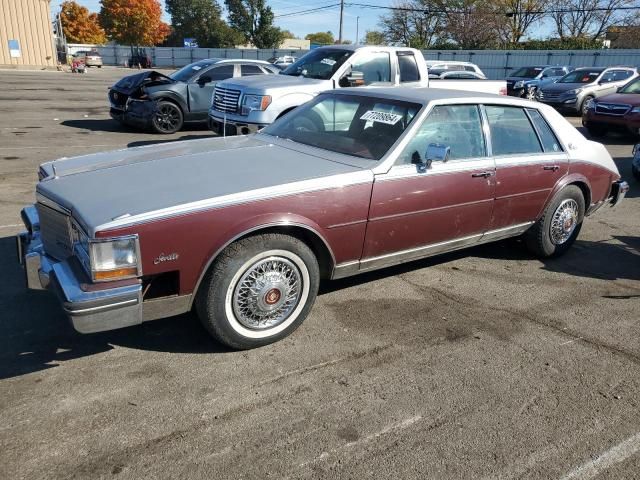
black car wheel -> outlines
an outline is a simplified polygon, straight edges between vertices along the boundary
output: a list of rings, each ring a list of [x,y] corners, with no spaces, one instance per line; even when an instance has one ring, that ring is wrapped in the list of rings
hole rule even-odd
[[[176,132],[182,128],[183,124],[183,115],[181,110],[175,103],[168,101],[159,101],[153,114],[152,123],[153,130],[158,133],[165,134],[171,134]]]

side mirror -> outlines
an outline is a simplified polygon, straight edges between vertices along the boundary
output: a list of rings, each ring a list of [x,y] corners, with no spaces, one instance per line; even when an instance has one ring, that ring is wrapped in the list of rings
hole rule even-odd
[[[361,86],[365,84],[364,79],[364,73],[359,71],[352,71],[346,75],[346,79],[348,87],[354,87]]]
[[[424,158],[424,160],[422,160],[418,152],[414,152],[412,159],[412,163],[417,165],[418,173],[425,173],[432,165],[433,161],[439,161],[446,162],[450,156],[450,147],[444,144],[430,143],[427,147]]]
[[[208,83],[212,82],[212,80],[211,76],[207,75],[202,75],[202,76],[198,78],[197,83],[201,86],[202,86]]]

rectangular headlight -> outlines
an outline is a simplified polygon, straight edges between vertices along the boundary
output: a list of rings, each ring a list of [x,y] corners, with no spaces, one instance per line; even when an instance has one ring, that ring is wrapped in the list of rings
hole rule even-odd
[[[92,279],[95,281],[106,281],[119,280],[137,277],[141,275],[141,261],[140,257],[138,235],[127,236],[107,239],[92,240],[89,245],[90,249],[90,260]]]
[[[259,111],[264,111],[270,104],[272,100],[271,96],[265,95],[244,95],[242,102],[242,115],[248,115],[252,111],[256,110]]]

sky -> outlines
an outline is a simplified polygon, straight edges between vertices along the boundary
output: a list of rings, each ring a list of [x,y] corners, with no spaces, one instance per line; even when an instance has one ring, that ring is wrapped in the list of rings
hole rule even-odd
[[[286,16],[281,18],[276,16],[283,14],[290,14],[304,10],[338,4],[340,0],[309,0],[305,2],[293,0],[267,0],[276,17],[274,22],[276,26],[290,31],[300,38],[304,38],[306,34],[321,31],[331,31],[337,39],[339,28],[339,7],[335,7],[305,15]],[[359,23],[359,32],[358,36],[362,39],[366,30],[375,30],[378,22],[378,16],[384,11],[352,7],[346,7],[344,11],[343,26],[343,38],[355,41],[356,37],[356,23]],[[86,7],[92,12],[100,12],[100,0],[75,0],[80,4]],[[390,5],[392,0],[358,0],[364,3],[375,5]],[[58,9],[63,0],[57,0],[52,3],[53,14]],[[165,12],[164,21],[170,23],[170,18]],[[224,8],[224,0],[218,0],[219,4]],[[164,0],[160,1],[164,10]]]
[[[338,4],[340,0],[309,0],[305,3],[298,0],[267,0],[276,17],[274,22],[276,26],[290,31],[300,38],[304,38],[305,34],[323,31],[331,31],[336,39],[338,38],[339,24],[339,7],[334,5]],[[384,10],[349,6],[344,9],[343,26],[343,38],[356,42],[356,29],[358,24],[358,37],[362,40],[367,30],[378,30],[379,16],[386,12]],[[100,0],[75,0],[94,13],[100,11]],[[533,37],[549,35],[549,26],[537,26],[533,25],[529,33]],[[394,0],[352,0],[357,3],[365,3],[371,5],[390,6]],[[324,8],[320,11],[299,15],[291,15],[297,12],[314,8]],[[62,0],[56,0],[52,5],[52,10],[57,10]],[[164,21],[170,24],[170,17],[164,12]],[[219,5],[224,8],[224,0],[218,0]],[[164,0],[160,1],[164,11]]]

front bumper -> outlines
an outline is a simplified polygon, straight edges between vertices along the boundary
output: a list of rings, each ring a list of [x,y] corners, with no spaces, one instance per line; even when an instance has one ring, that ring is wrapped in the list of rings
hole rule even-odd
[[[17,235],[17,251],[19,260],[25,271],[27,289],[36,290],[48,289],[56,293],[66,314],[77,331],[81,333],[90,333],[115,329],[139,324],[143,322],[142,301],[142,286],[138,279],[97,284],[91,283],[84,271],[74,257],[60,261],[46,254],[44,250],[40,234],[39,219],[35,207],[31,206],[22,210],[22,217],[27,230]]]
[[[605,115],[596,113],[592,110],[588,110],[586,115],[583,116],[582,123],[585,127],[590,126],[601,127],[613,130],[627,132],[636,135],[640,135],[640,114],[630,113],[622,116],[610,115]]]
[[[238,121],[221,118],[218,118],[209,113],[208,120],[208,126],[210,130],[219,135],[245,135],[258,132],[261,129],[267,126],[266,124],[259,124],[248,122]]]
[[[626,194],[629,190],[629,185],[626,181],[618,180],[619,181],[613,182],[611,192],[609,199],[611,207],[614,207],[620,203],[624,198]]]
[[[544,96],[537,95],[536,98],[537,101],[548,105],[553,107],[558,110],[563,111],[580,112],[580,104],[579,100],[577,96],[564,97],[556,98],[552,99],[544,98]]]
[[[155,111],[155,104],[151,101],[135,101],[133,102],[129,102],[124,109],[121,107],[112,105],[110,109],[110,116],[114,119],[122,123],[141,129],[145,130],[149,128]]]

